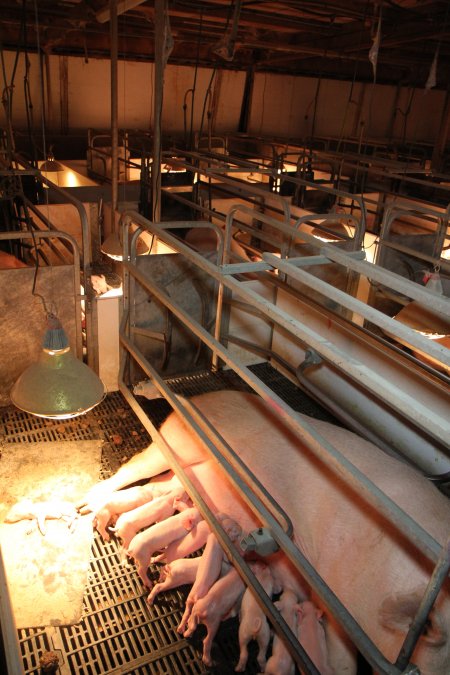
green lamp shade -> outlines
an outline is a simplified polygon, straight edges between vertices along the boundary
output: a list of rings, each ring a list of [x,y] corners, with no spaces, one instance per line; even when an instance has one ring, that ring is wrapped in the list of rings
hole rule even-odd
[[[38,362],[29,366],[18,379],[12,389],[10,397],[13,404],[24,411],[41,417],[63,419],[74,417],[85,413],[101,402],[105,395],[104,385],[95,373],[85,364],[72,354],[69,346],[54,352],[44,348],[40,354]]]

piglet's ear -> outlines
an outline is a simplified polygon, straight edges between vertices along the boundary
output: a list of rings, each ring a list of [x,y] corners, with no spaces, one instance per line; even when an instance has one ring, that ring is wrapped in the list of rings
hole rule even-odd
[[[413,592],[406,594],[397,594],[387,597],[382,603],[379,610],[379,620],[381,625],[388,629],[403,632],[407,632],[417,612],[423,594],[419,592]],[[447,639],[447,631],[437,612],[432,610],[429,617],[421,638],[430,645],[438,647],[445,643]]]

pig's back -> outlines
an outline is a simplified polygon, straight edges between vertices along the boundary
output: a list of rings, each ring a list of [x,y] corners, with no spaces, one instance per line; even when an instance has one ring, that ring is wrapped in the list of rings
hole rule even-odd
[[[325,463],[318,459],[306,444],[302,444],[286,424],[279,421],[269,405],[256,395],[237,391],[224,390],[193,397],[190,401],[206,416],[208,420],[245,462],[274,497],[288,512],[309,545],[308,527],[312,518],[315,522],[312,536],[317,548],[320,535],[317,518],[321,521],[329,510],[327,521],[349,523],[348,518],[350,512],[355,526],[359,520],[355,511],[360,510],[363,522],[372,519],[378,524],[381,518],[365,504],[365,500]],[[347,459],[440,542],[444,543],[450,520],[450,502],[425,478],[414,469],[389,456],[371,443],[347,430],[320,420],[298,414],[300,418],[326,439]],[[183,463],[191,465],[206,459],[206,451],[175,415],[171,415],[161,430]],[[223,491],[222,480],[218,492]]]

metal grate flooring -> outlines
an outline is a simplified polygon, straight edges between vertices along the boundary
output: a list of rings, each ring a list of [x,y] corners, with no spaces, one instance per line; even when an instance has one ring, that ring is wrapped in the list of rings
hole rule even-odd
[[[175,631],[181,618],[188,588],[176,589],[160,595],[157,602],[150,608],[145,601],[147,595],[133,565],[121,563],[119,546],[116,541],[105,542],[96,534],[92,549],[88,582],[84,599],[83,616],[79,624],[73,626],[41,627],[19,630],[19,640],[25,675],[36,675],[40,673],[39,659],[43,652],[54,651],[59,657],[59,675],[163,675],[209,673],[216,675],[231,675],[238,660],[237,619],[231,619],[222,623],[213,648],[214,667],[207,669],[201,661],[203,627],[199,627],[193,638],[186,640]],[[0,420],[0,445],[21,442],[104,439],[101,476],[107,478],[125,461],[148,445],[151,439],[120,393],[116,392],[108,395],[102,403],[85,416],[62,422],[37,418],[10,407],[2,409]],[[330,420],[330,416],[268,365],[253,366],[255,373],[296,409],[311,415]],[[202,373],[169,381],[174,390],[187,396],[225,388],[248,388],[231,370],[219,373]],[[165,400],[143,401],[155,424],[162,423],[171,408]],[[246,672],[250,675],[259,671],[256,659],[256,648],[251,643],[249,663]],[[150,576],[158,577],[157,566],[150,569]]]

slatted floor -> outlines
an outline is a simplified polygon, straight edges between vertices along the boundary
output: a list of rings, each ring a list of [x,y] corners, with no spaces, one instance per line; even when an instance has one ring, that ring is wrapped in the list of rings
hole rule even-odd
[[[175,631],[181,618],[188,589],[173,590],[161,595],[152,607],[147,606],[142,584],[133,566],[121,562],[118,544],[114,541],[106,542],[97,534],[93,543],[89,578],[84,600],[83,618],[78,625],[58,627],[39,627],[18,631],[25,675],[40,674],[39,660],[43,652],[55,651],[59,659],[59,675],[164,675],[210,673],[217,675],[231,675],[238,660],[237,621],[232,619],[223,623],[215,641],[213,651],[214,666],[208,670],[201,662],[203,627],[199,627],[192,639],[186,640]],[[28,415],[12,407],[2,409],[0,429],[0,444],[41,441],[89,440],[99,438],[104,440],[101,474],[105,479],[125,461],[148,445],[151,439],[120,393],[116,392],[108,395],[102,403],[85,416],[62,422],[45,420]],[[283,378],[267,365],[253,367],[258,375],[293,407],[316,417],[332,419],[296,387]],[[191,395],[229,387],[247,389],[246,385],[231,370],[216,374],[202,373],[170,382],[176,393]],[[171,410],[165,400],[143,402],[155,424],[161,423]],[[246,672],[250,675],[259,671],[256,661],[256,648],[252,644]],[[156,566],[149,572],[156,580],[158,573]]]

